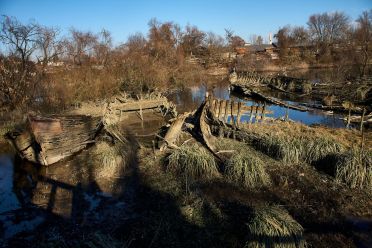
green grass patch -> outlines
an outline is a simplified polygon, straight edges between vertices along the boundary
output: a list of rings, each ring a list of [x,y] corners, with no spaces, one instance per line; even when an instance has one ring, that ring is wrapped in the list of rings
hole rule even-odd
[[[253,210],[253,216],[247,224],[249,231],[249,239],[245,246],[248,248],[263,248],[267,247],[284,248],[292,248],[306,247],[306,243],[303,238],[303,227],[291,217],[286,210],[278,206],[264,206]]]

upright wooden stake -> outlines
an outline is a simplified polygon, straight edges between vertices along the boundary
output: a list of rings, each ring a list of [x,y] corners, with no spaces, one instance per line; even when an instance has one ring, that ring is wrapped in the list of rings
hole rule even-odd
[[[250,112],[250,116],[249,123],[252,123],[253,114],[253,110],[254,106],[252,104]]]
[[[234,101],[231,101],[231,123],[235,126],[236,125],[233,113],[234,105],[235,105]]]
[[[230,101],[228,100],[226,100],[225,112],[224,117],[224,122],[227,123],[228,117],[228,110],[230,103]]]
[[[265,117],[266,103],[265,101],[262,109],[261,122],[264,122]]]
[[[288,108],[288,106],[286,110],[285,121],[288,121],[289,117]]]
[[[349,104],[349,108],[347,122],[346,128],[349,128],[350,124],[351,114],[351,104]]]
[[[258,117],[258,114],[259,104],[257,104],[255,112],[255,122],[259,121],[258,120],[257,115]]]
[[[360,128],[361,133],[363,130],[363,123],[366,110],[367,109],[363,108],[362,119],[361,117]]]
[[[243,103],[239,102],[238,103],[238,107],[237,116],[236,123],[239,128],[240,122],[241,108],[241,104]]]

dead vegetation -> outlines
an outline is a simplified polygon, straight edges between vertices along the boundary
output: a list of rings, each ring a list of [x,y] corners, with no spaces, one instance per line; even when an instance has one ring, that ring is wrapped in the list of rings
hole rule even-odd
[[[242,185],[248,188],[258,188],[270,185],[271,181],[269,175],[266,173],[264,164],[262,160],[258,157],[248,152],[235,154],[228,160],[225,171],[228,180],[238,185]]]
[[[289,248],[302,248],[306,247],[306,243],[303,238],[303,234],[304,230],[302,226],[290,216],[286,210],[278,206],[264,206],[255,208],[251,218],[247,224],[250,234],[250,240],[246,243],[245,247],[250,248],[262,248],[266,247]]]
[[[183,175],[189,178],[198,179],[208,179],[213,178],[219,175],[216,162],[214,158],[206,149],[195,144],[191,145],[184,145],[177,149],[172,152],[167,159],[168,161],[167,171],[173,172],[180,175]]]
[[[354,148],[342,154],[338,154],[336,157],[335,173],[335,177],[337,181],[347,184],[351,188],[356,188],[365,189],[368,191],[372,191],[372,151],[358,149]]]

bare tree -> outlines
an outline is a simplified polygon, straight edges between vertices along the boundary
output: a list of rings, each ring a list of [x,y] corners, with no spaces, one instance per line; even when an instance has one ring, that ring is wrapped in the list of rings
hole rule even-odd
[[[310,17],[307,23],[310,33],[315,41],[323,43],[330,44],[336,41],[341,40],[345,37],[350,26],[349,23],[349,17],[342,12],[335,12],[333,13],[329,13],[317,14],[310,16]]]
[[[59,58],[57,57],[63,53],[63,45],[62,41],[58,39],[59,31],[59,30],[60,29],[41,26],[39,28],[39,33],[37,38],[36,41],[39,51],[40,49],[40,54],[36,57],[39,59],[37,60],[42,62],[43,66],[46,66],[49,62]]]
[[[355,32],[356,43],[360,46],[361,50],[360,56],[356,56],[361,58],[357,58],[357,63],[361,65],[360,72],[362,76],[366,73],[365,72],[369,59],[372,55],[372,49],[371,45],[372,39],[372,8],[371,10],[363,12],[356,21],[357,21],[358,25]]]
[[[245,43],[244,39],[243,39],[239,36],[234,35],[234,31],[233,31],[230,29],[225,29],[225,35],[226,39],[228,42],[231,48],[234,49],[237,47],[242,46],[244,46]]]
[[[256,43],[258,45],[262,45],[263,44],[263,40],[262,36],[259,35],[257,38]]]
[[[172,62],[172,58],[175,54],[176,37],[175,34],[174,24],[171,22],[160,23],[155,19],[151,19],[148,24],[149,28],[148,43],[151,54],[157,59],[164,58],[170,62]]]
[[[9,48],[11,53],[16,56],[20,58],[22,63],[22,69],[24,70],[28,61],[30,60],[30,57],[37,47],[37,39],[39,32],[39,28],[37,24],[33,22],[29,24],[25,25],[19,22],[16,18],[2,15],[1,25],[0,40]]]
[[[294,27],[291,31],[291,37],[293,41],[294,44],[299,45],[306,45],[309,41],[309,34],[307,30],[302,26],[296,26],[298,27]]]
[[[102,29],[102,30],[98,35],[98,39],[97,43],[93,46],[95,57],[99,64],[105,66],[107,63],[111,49],[112,49],[112,39],[111,34],[108,30]]]
[[[125,44],[128,49],[129,52],[132,53],[144,53],[146,49],[147,41],[143,34],[138,32],[129,36],[126,43]]]
[[[182,45],[183,49],[186,54],[190,54],[199,55],[200,51],[200,47],[203,45],[206,34],[200,30],[195,26],[187,25],[185,29],[185,31],[182,37]]]
[[[69,55],[73,58],[73,61],[75,64],[82,65],[83,61],[90,58],[90,54],[93,49],[94,45],[97,44],[97,36],[90,32],[85,32],[79,31],[73,28],[70,31],[71,36],[69,41],[68,48]]]

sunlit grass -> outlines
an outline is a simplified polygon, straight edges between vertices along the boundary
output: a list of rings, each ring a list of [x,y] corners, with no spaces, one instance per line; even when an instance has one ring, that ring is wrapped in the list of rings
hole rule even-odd
[[[346,184],[352,188],[362,188],[372,190],[372,151],[362,151],[359,149],[352,149],[344,154],[337,155],[336,170],[335,177],[338,182],[342,182]]]
[[[206,179],[215,177],[219,174],[216,163],[214,158],[206,149],[195,144],[191,145],[184,145],[179,148],[174,150],[168,157],[168,163],[167,170],[173,172],[177,174],[182,174],[195,179]]]
[[[253,210],[252,218],[250,220],[247,224],[250,234],[250,238],[244,247],[251,248],[264,248],[268,247],[285,248],[292,248],[306,247],[306,243],[303,238],[303,227],[291,217],[285,209],[277,206],[263,206],[265,207],[260,207]]]
[[[269,175],[265,172],[264,164],[262,160],[254,154],[247,152],[243,153],[237,153],[232,156],[228,162],[226,168],[226,175],[229,181],[233,182],[236,184],[240,184],[248,188],[258,188],[264,186],[270,185],[270,179]]]
[[[343,149],[342,145],[334,140],[327,137],[323,137],[321,138],[317,137],[303,136],[292,137],[284,134],[269,134],[257,135],[255,139],[252,144],[259,150],[270,156],[275,159],[281,160],[286,163],[298,163],[304,161],[311,163],[319,160],[330,154],[338,153]]]

